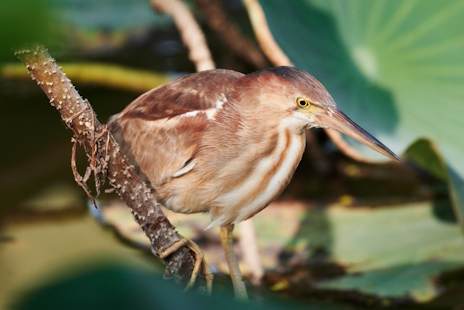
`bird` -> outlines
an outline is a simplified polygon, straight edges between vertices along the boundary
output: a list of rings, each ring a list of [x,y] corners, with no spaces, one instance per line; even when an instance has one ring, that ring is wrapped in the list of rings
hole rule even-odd
[[[247,293],[232,245],[234,225],[251,218],[266,207],[279,196],[289,183],[302,157],[305,147],[305,130],[316,127],[334,129],[353,138],[393,160],[401,160],[393,152],[354,122],[338,108],[332,97],[322,84],[310,74],[295,67],[282,66],[269,68],[247,74],[225,69],[217,69],[188,74],[146,92],[133,101],[121,112],[110,119],[108,127],[124,153],[134,165],[139,175],[151,188],[156,199],[167,208],[175,212],[188,214],[201,212],[210,214],[211,222],[207,229],[219,225],[221,243],[225,251],[236,298],[247,299]]]

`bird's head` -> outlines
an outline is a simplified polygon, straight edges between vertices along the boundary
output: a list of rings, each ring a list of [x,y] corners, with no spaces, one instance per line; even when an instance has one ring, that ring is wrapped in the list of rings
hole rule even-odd
[[[273,89],[269,92],[265,90],[261,90],[261,96],[266,96],[269,98],[268,103],[272,102],[282,108],[291,113],[292,119],[307,128],[318,127],[333,129],[338,131],[362,143],[376,151],[392,159],[400,161],[397,155],[396,155],[384,145],[354,122],[338,108],[331,96],[322,84],[309,74],[297,68],[291,67],[275,67],[262,70],[256,77],[261,80],[269,83],[268,86]],[[268,89],[264,87],[261,89]]]

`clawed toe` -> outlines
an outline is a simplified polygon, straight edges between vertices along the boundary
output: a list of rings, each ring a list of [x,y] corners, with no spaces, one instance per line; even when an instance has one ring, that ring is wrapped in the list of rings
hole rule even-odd
[[[194,287],[198,273],[201,267],[206,279],[206,287],[208,295],[211,295],[212,291],[213,278],[213,274],[209,268],[204,258],[204,254],[203,253],[196,243],[186,238],[181,237],[181,239],[175,242],[173,245],[166,249],[157,253],[160,258],[163,259],[174,253],[184,246],[192,250],[195,255],[195,264],[189,281],[184,291],[187,291],[193,287]]]

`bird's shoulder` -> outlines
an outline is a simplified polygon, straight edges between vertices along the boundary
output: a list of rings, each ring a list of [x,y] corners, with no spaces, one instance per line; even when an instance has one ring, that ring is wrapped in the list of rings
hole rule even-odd
[[[243,74],[235,71],[220,69],[215,69],[186,75],[145,93],[136,99],[123,111],[118,116],[118,120],[131,119],[143,119],[149,121],[153,121],[167,118],[171,118],[191,112],[218,108],[230,97],[233,92],[235,83]]]

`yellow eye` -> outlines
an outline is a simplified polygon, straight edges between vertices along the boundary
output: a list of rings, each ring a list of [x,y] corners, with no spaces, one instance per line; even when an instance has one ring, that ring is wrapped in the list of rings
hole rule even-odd
[[[302,107],[306,107],[310,105],[309,101],[307,99],[300,97],[298,98],[297,98],[296,102],[298,106],[304,108]]]

